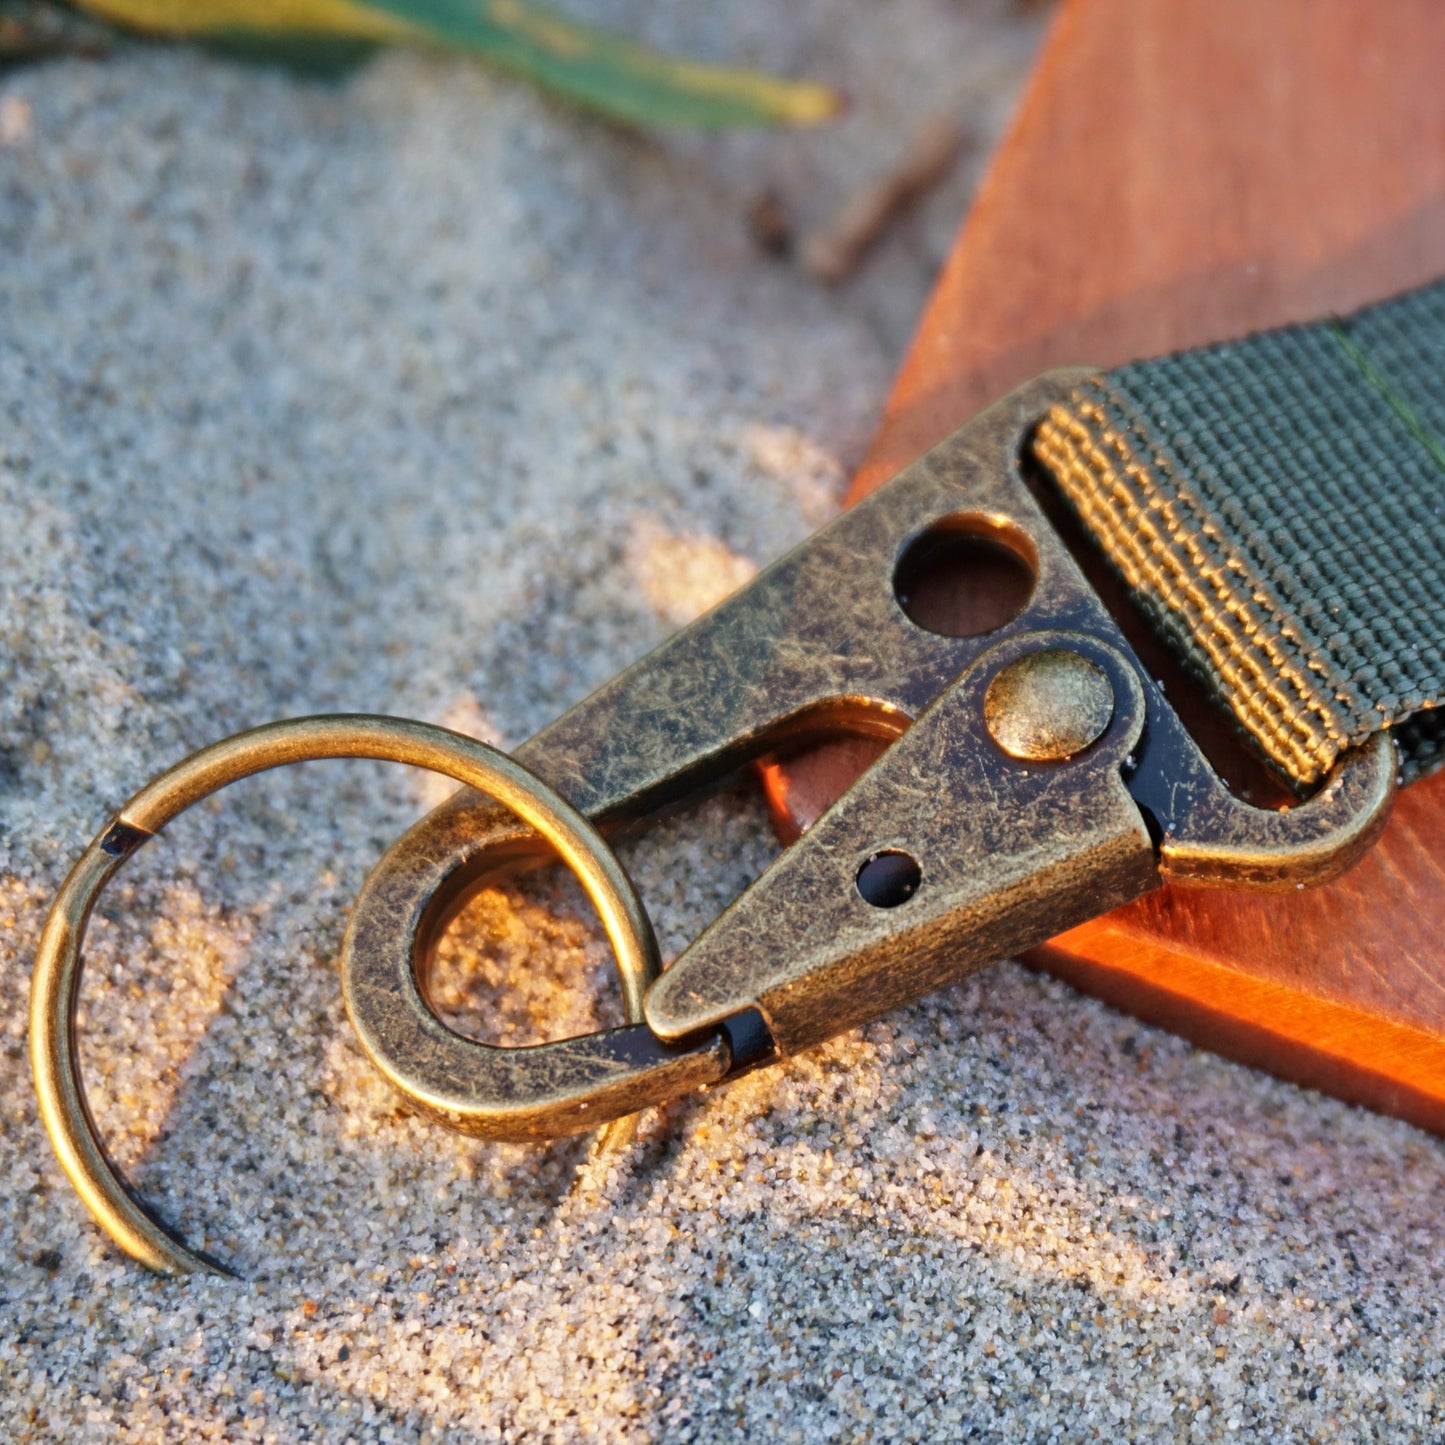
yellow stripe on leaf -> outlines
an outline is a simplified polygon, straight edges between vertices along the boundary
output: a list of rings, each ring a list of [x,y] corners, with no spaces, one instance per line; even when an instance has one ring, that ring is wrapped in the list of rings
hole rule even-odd
[[[326,36],[372,42],[405,42],[476,55],[615,117],[640,124],[707,129],[770,124],[812,125],[833,117],[843,107],[840,95],[830,88],[742,69],[717,67],[661,55],[611,33],[573,21],[527,0],[78,0],[82,7],[105,19],[141,32],[218,39],[250,37],[258,40]]]

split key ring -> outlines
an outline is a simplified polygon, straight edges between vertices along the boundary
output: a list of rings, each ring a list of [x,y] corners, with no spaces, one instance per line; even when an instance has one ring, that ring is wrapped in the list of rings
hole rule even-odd
[[[400,1019],[416,1049],[443,1053],[456,1064],[446,1086],[414,1101],[465,1129],[513,1138],[591,1129],[651,1102],[712,1082],[727,1072],[729,1058],[720,1038],[690,1049],[665,1046],[642,1024],[642,998],[661,968],[654,932],[632,882],[594,825],[530,771],[493,747],[432,725],[378,716],[336,715],[288,720],[260,727],[206,747],[144,786],[99,833],[69,874],[50,912],[38,947],[31,999],[31,1054],[40,1112],[62,1166],[93,1216],[125,1252],[155,1270],[182,1272],[221,1267],[190,1248],[145,1210],[105,1151],[86,1103],[79,1067],[75,1022],[85,927],[102,890],[130,855],[185,809],[234,781],[282,765],[329,758],[365,758],[403,763],[441,773],[492,796],[536,831],[578,877],[600,915],[621,975],[629,1027],[523,1048],[499,1048],[463,1038],[444,1027],[426,1003],[416,979],[378,1013]]]

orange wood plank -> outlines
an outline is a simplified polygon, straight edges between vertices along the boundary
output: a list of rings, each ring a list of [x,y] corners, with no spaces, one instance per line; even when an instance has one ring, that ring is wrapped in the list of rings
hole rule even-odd
[[[852,495],[860,497],[1011,387],[1047,367],[1080,361],[1101,366],[1356,307],[1445,272],[1445,9],[1438,1],[1214,0],[1200,6],[1155,0],[1072,0],[1061,10],[1021,111],[965,224],[907,358]],[[1445,1132],[1445,959],[1438,924],[1445,912],[1445,776],[1411,788],[1372,857],[1339,884],[1287,897],[1170,889],[1053,941],[1032,960],[1118,1005],[1240,1059]],[[847,747],[772,772],[769,795],[785,830],[841,791],[862,763]]]

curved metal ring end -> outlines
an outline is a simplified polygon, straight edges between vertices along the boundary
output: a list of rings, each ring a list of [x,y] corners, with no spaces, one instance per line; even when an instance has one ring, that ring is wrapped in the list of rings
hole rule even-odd
[[[1352,868],[1375,843],[1388,820],[1397,785],[1399,762],[1394,738],[1382,730],[1341,756],[1318,791],[1305,801],[1284,811],[1265,811],[1236,799],[1219,784],[1195,811],[1189,832],[1167,838],[1160,849],[1162,871],[1170,882],[1193,886],[1262,888],[1283,891],[1331,882]]]

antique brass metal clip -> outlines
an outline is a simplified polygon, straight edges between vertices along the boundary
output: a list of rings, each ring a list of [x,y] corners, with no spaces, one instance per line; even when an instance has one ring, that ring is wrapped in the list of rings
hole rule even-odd
[[[39,948],[32,999],[31,1051],[43,1116],[66,1170],[99,1221],[127,1251],[156,1269],[207,1267],[133,1199],[97,1137],[81,1090],[74,1027],[84,929],[97,896],[126,858],[177,813],[223,784],[266,768],[321,755],[384,758],[442,770],[493,795],[464,790],[397,841],[364,884],[342,950],[345,1002],[365,1050],[404,1095],[456,1126],[490,1138],[537,1138],[584,1130],[796,1052],[1155,888],[1164,880],[1287,888],[1336,876],[1362,853],[1383,825],[1395,787],[1395,748],[1386,733],[1343,759],[1313,798],[1283,812],[1240,803],[1215,774],[1026,486],[1020,464],[1032,426],[1079,375],[1057,372],[1020,389],[507,757],[441,730],[389,719],[332,717],[276,724],[206,748],[141,790],[97,837],[61,889]],[[524,1049],[493,1048],[450,1032],[425,1001],[431,945],[466,896],[503,869],[559,856],[583,878],[618,954],[630,1023],[619,1029]],[[616,833],[751,761],[774,758],[844,732],[890,740],[879,760],[661,975],[647,913],[599,829]],[[929,611],[919,587],[932,562],[953,551],[1002,559],[1013,583],[983,600],[990,615],[963,628]]]
[[[1065,371],[1025,385],[525,744],[514,755],[605,830],[619,831],[744,764],[850,731],[894,739],[877,763],[684,952],[646,993],[643,1022],[614,1032],[618,1066],[605,1098],[582,1099],[560,1071],[523,1108],[506,1088],[522,1052],[493,1049],[446,1031],[424,1001],[431,945],[462,901],[498,870],[539,852],[538,838],[476,794],[462,793],[417,825],[388,852],[364,886],[345,942],[342,967],[347,1006],[365,1049],[401,1092],[459,1127],[490,1137],[530,1137],[579,1130],[659,1100],[655,1087],[624,1060],[643,1035],[709,1058],[704,1071],[719,1078],[786,1056],[1145,893],[1165,881],[1288,888],[1337,876],[1363,853],[1385,822],[1395,783],[1394,747],[1386,734],[1343,760],[1312,799],[1281,812],[1239,802],[1216,775],[1031,494],[1020,469],[1031,427],[1085,372]],[[918,607],[912,584],[930,557],[952,548],[1004,556],[1023,582],[997,598],[988,629],[959,637]]]

